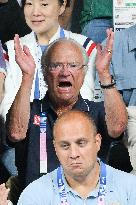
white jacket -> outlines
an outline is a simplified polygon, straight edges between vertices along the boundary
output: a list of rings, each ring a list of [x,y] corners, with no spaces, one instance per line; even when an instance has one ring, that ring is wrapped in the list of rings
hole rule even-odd
[[[9,61],[7,65],[7,73],[5,81],[5,94],[2,102],[0,106],[0,114],[2,114],[5,118],[7,113],[11,106],[20,87],[22,79],[22,72],[15,60],[14,42],[15,41],[11,40],[6,43],[8,49]],[[92,100],[93,98],[94,84],[95,66],[96,48],[94,44],[91,40],[89,41],[88,42],[88,38],[80,34],[76,34],[69,31],[64,30],[65,37],[74,39],[76,41],[82,45],[86,42],[86,51],[89,52],[89,59],[88,70],[86,74],[85,80],[80,92],[83,98],[86,99]],[[41,49],[36,40],[34,32],[31,32],[31,33],[19,39],[22,45],[26,45],[29,49],[35,61],[36,65],[35,75],[31,93],[31,101],[33,101],[34,97],[35,82],[36,72],[41,69],[41,59],[42,53]],[[60,27],[59,27],[57,32],[56,33],[51,39],[49,43],[50,43],[59,38],[60,38]],[[47,85],[46,87],[44,80],[42,84],[43,95],[45,94],[47,90]]]

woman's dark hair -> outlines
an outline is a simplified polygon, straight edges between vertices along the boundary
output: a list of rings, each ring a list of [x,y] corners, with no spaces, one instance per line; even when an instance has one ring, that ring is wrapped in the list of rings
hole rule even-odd
[[[72,0],[67,0],[67,2],[66,7],[70,7],[70,1]],[[22,8],[24,8],[26,0],[22,0]],[[58,0],[61,5],[64,3],[64,0]]]

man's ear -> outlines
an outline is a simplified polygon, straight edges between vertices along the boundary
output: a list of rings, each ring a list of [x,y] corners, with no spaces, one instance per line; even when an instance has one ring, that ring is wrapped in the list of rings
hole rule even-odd
[[[95,138],[95,142],[97,147],[97,151],[99,151],[101,146],[101,140],[102,138],[100,134],[98,134],[100,133],[96,134]]]
[[[63,4],[61,6],[59,15],[62,15],[66,8],[67,0],[64,0]]]

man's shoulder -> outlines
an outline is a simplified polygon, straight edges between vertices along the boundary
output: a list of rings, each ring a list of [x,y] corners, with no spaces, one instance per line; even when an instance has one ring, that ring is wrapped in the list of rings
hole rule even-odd
[[[18,205],[35,204],[49,204],[51,203],[54,189],[53,188],[53,183],[52,176],[54,176],[55,172],[55,171],[52,172],[47,174],[34,181],[27,186],[21,194],[18,203]]]
[[[100,119],[104,119],[105,113],[104,105],[103,102],[99,102],[89,101],[88,99],[84,99],[81,97],[80,97],[76,104],[77,105],[73,108],[78,109],[84,112],[87,112],[94,120],[95,121],[96,121],[97,123],[98,119],[102,118]]]
[[[91,101],[87,99],[83,99],[83,101],[86,105],[87,106],[91,109],[89,110],[95,109],[95,108],[99,110],[100,108],[100,110],[103,109],[104,109],[104,102],[103,101],[99,102]]]
[[[110,180],[112,179],[113,184],[114,182],[114,187],[115,185],[119,187],[121,186],[125,188],[125,187],[129,187],[128,188],[134,185],[135,187],[136,185],[136,176],[130,173],[125,172],[114,168],[108,165],[106,165],[107,169],[107,175]]]
[[[39,192],[43,190],[45,191],[45,188],[46,190],[48,186],[48,191],[49,193],[52,189],[54,181],[57,177],[56,176],[56,170],[55,170],[51,172],[46,174],[47,175],[44,175],[39,178],[31,183],[26,187],[26,191],[33,190],[34,192],[37,191],[35,192],[39,191]]]

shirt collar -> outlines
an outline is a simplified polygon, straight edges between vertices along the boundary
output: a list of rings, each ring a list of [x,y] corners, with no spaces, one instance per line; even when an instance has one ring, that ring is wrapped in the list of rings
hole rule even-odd
[[[70,193],[69,192],[74,195],[79,197],[82,198],[79,194],[79,193],[72,189],[68,184],[63,174],[63,178],[65,187],[66,193]],[[94,197],[94,198],[98,197],[100,184],[99,182],[96,187],[93,191],[90,192],[86,198]]]
[[[78,101],[77,99],[77,101],[73,107],[73,109],[77,109],[85,112],[89,111],[89,107],[86,99],[85,101],[79,93]],[[41,101],[42,101],[42,109],[43,107],[42,111],[45,112],[49,110],[50,109],[52,109],[51,103],[49,99],[49,97],[48,90],[45,96]]]

